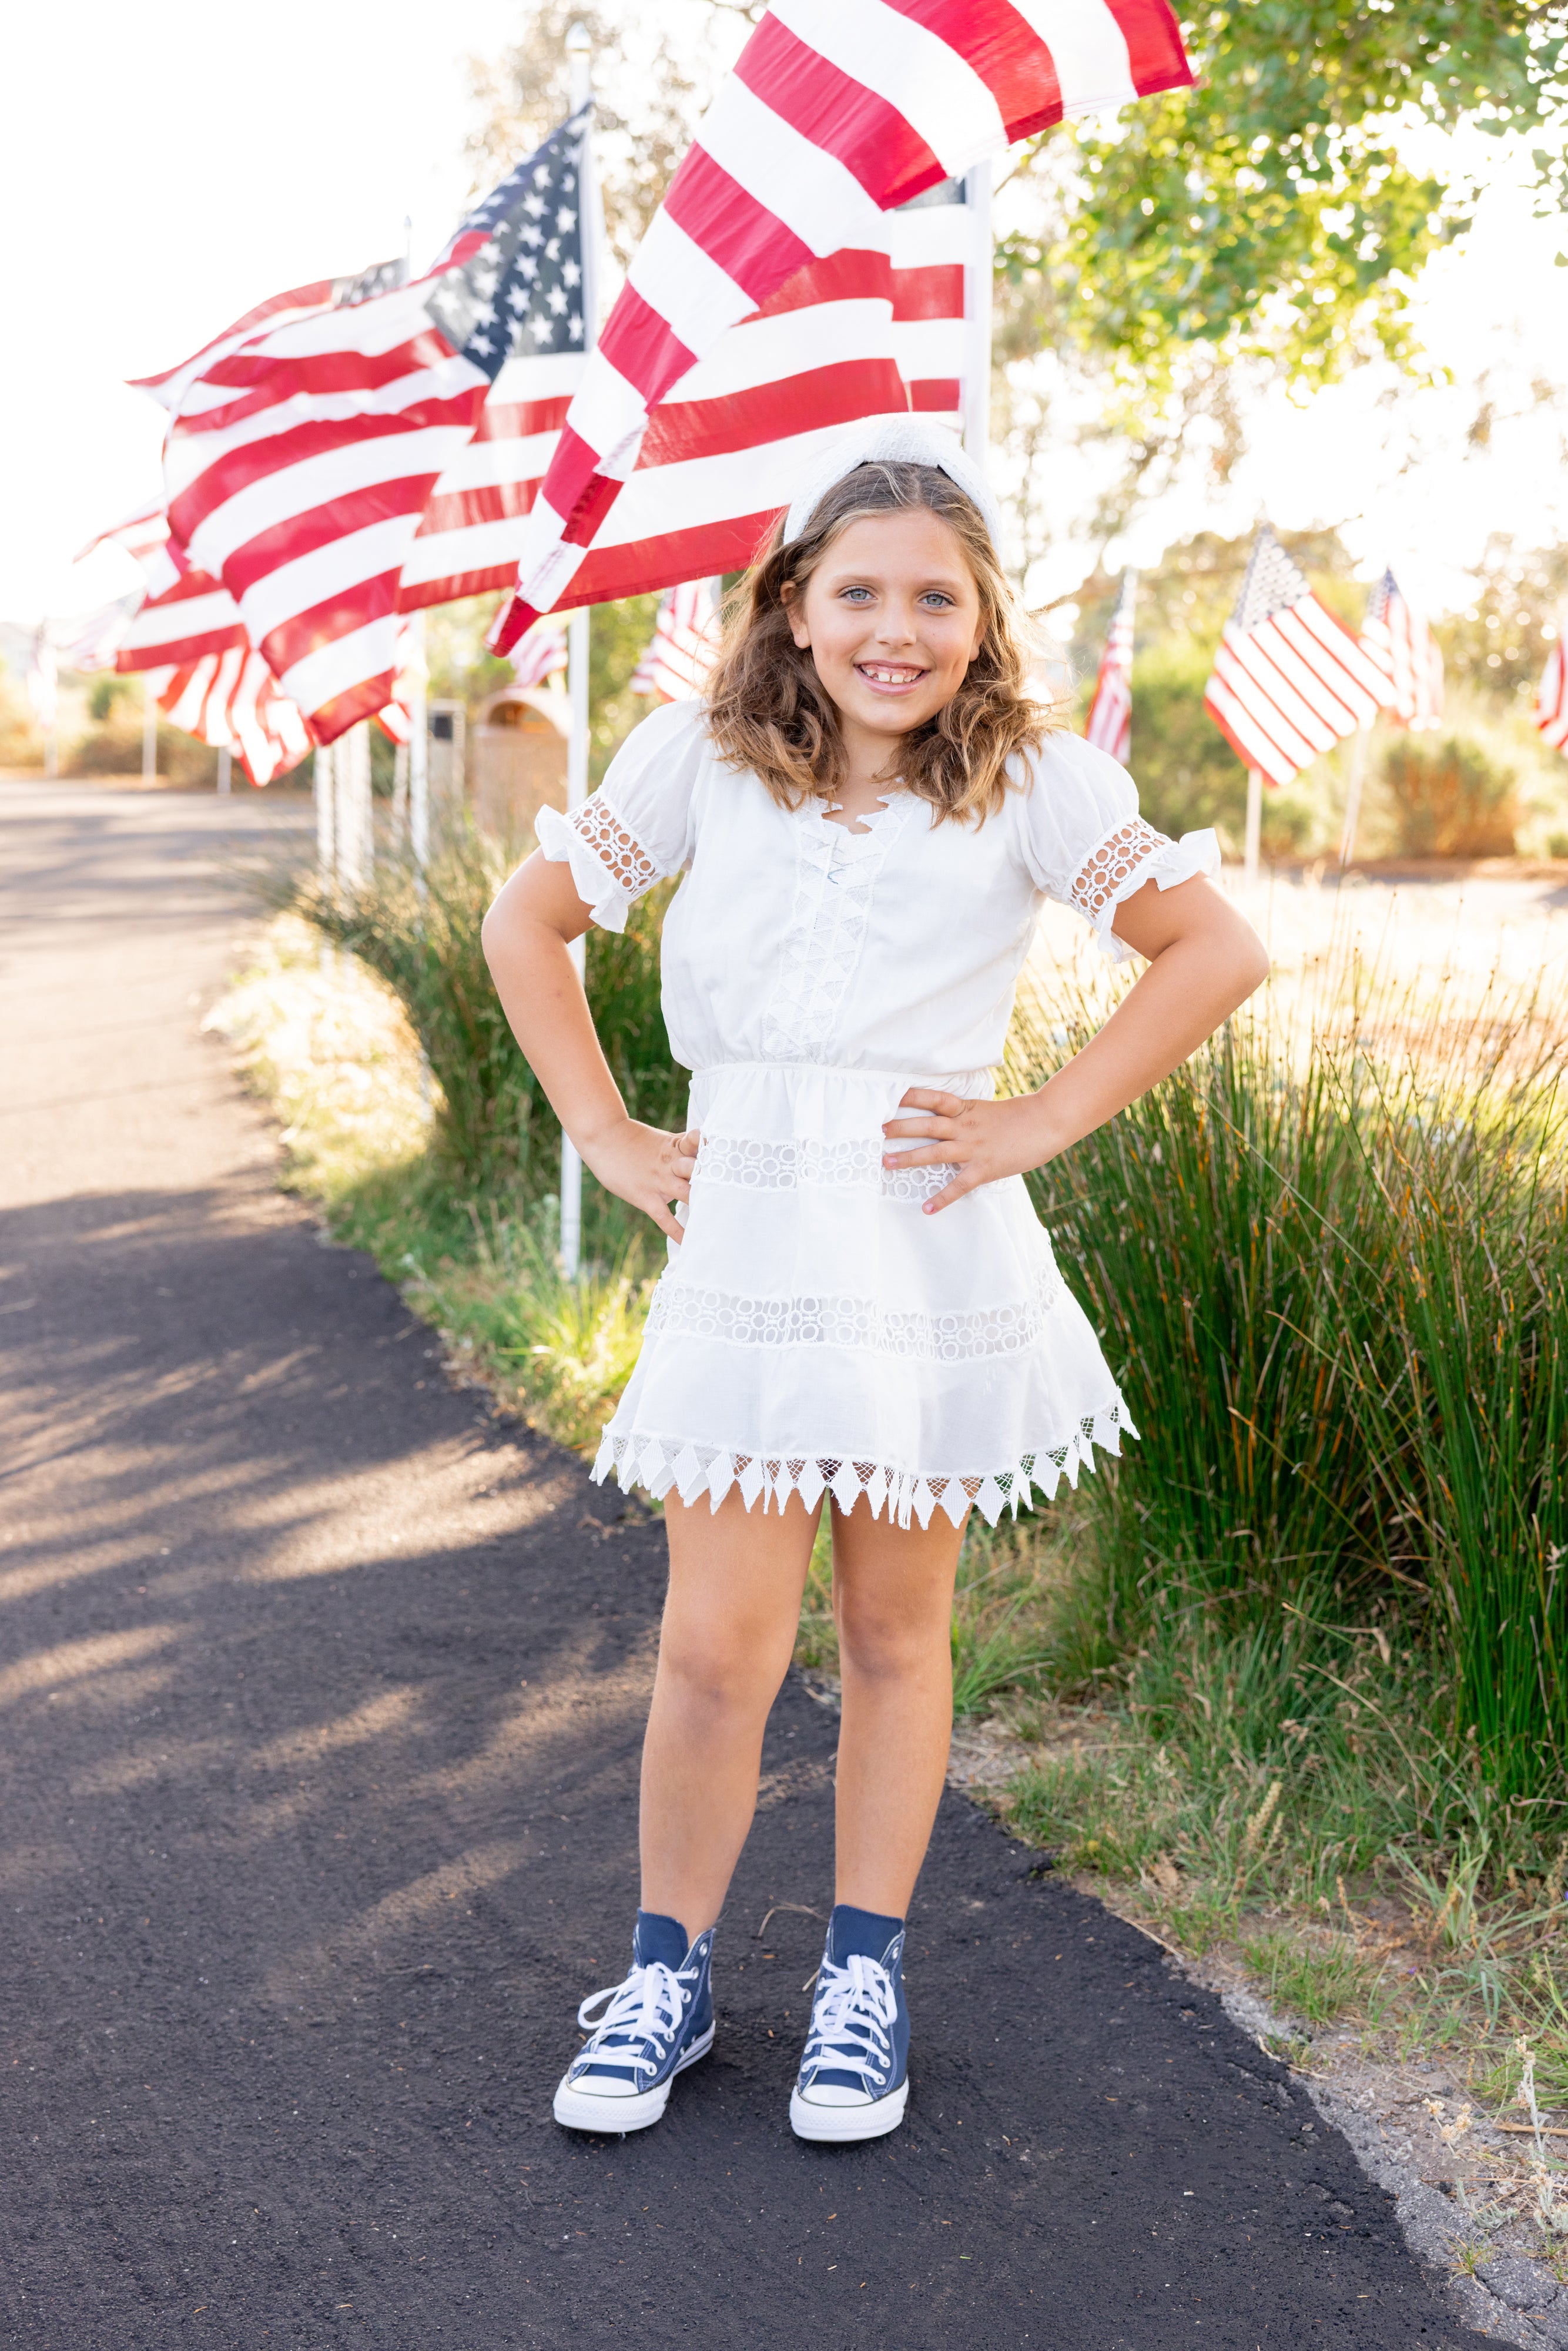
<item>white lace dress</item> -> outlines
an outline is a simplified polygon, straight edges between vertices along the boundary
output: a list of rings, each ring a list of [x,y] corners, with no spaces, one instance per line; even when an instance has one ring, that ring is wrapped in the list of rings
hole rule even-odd
[[[848,1510],[862,1493],[904,1525],[977,1506],[989,1522],[1135,1431],[1085,1315],[1064,1284],[1020,1177],[986,1185],[931,1218],[919,1213],[950,1170],[883,1171],[882,1126],[912,1084],[988,1096],[1042,896],[1077,907],[1114,957],[1128,952],[1109,930],[1115,905],[1152,878],[1165,887],[1218,864],[1212,832],[1171,842],[1139,818],[1134,783],[1115,761],[1075,737],[1051,737],[998,814],[981,823],[935,825],[929,805],[899,789],[859,834],[810,806],[790,812],[712,752],[700,705],[670,704],[635,727],[596,792],[570,819],[541,810],[538,835],[604,928],[622,929],[630,904],[663,877],[682,873],[663,933],[663,1003],[674,1054],[693,1073],[689,1123],[701,1131],[685,1232],[654,1290],[639,1362],[603,1439],[594,1474],[693,1500],[738,1489],[747,1508],[799,1491],[813,1506],[826,1489]]]

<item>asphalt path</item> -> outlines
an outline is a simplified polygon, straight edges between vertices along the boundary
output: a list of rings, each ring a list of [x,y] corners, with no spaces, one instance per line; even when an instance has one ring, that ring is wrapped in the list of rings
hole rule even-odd
[[[549,2111],[580,1996],[622,1973],[634,1891],[636,1763],[662,1590],[663,1534],[591,1485],[575,1461],[444,1381],[430,1337],[362,1256],[324,1245],[307,1213],[275,1189],[276,1140],[197,1020],[233,963],[246,917],[226,849],[302,822],[285,804],[0,782],[0,1834],[3,2341],[38,2351],[358,2344],[382,2351],[505,2351],[505,2346],[1019,2346],[1088,2351],[1468,2345],[1403,2246],[1388,2202],[1286,2076],[1144,1938],[1050,1875],[962,1797],[946,1799],[910,1924],[913,2098],[900,2134],[858,2151],[801,2147],[787,2109],[830,1890],[832,1717],[791,1681],[769,1728],[758,1822],[716,1941],[717,2044],[654,2131],[620,2142],[559,2133]]]

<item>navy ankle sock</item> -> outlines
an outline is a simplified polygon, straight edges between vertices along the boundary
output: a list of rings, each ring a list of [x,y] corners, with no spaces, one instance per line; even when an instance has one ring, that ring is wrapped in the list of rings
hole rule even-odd
[[[835,1904],[829,1924],[827,1942],[829,1956],[839,1966],[853,1953],[882,1962],[890,1944],[904,1930],[904,1919],[869,1912],[852,1906]]]
[[[634,1955],[638,1963],[645,1965],[657,1961],[677,1970],[685,1959],[689,1947],[689,1940],[683,1926],[673,1917],[639,1909],[634,1934]]]

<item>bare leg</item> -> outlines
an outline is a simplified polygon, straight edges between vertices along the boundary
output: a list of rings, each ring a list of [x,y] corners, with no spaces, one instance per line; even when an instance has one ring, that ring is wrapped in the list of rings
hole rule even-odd
[[[641,1808],[642,1907],[677,1919],[694,1938],[716,1922],[755,1810],[764,1726],[793,1652],[803,1588],[819,1513],[791,1495],[784,1511],[747,1510],[733,1489],[714,1513],[704,1499],[688,1509],[672,1493],[665,1503],[671,1568],[654,1690],[643,1755]]]
[[[842,1684],[842,1711],[837,1769],[837,1900],[890,1917],[904,1917],[927,1845],[946,1770],[952,1719],[950,1624],[954,1584],[962,1533],[938,1510],[928,1530],[901,1529],[861,1501],[846,1515],[833,1508],[834,1593]]]

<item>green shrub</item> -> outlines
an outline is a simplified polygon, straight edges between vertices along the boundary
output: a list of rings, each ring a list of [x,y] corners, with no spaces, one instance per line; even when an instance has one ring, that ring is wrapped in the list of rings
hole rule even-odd
[[[546,1198],[559,1182],[559,1125],[511,1034],[485,961],[480,935],[486,911],[515,861],[515,852],[469,826],[455,829],[432,863],[423,893],[411,863],[382,860],[364,890],[349,896],[324,891],[314,875],[284,877],[270,890],[274,903],[302,916],[329,941],[361,958],[398,996],[440,1091],[435,1123],[435,1149],[467,1190],[497,1190],[525,1203]],[[588,942],[588,988],[601,1041],[632,1115],[669,1127],[684,1122],[687,1076],[672,1062],[659,998],[658,936],[667,889],[640,901],[621,936],[594,930]]]
[[[1522,814],[1516,794],[1517,775],[1514,768],[1495,764],[1479,745],[1457,736],[1431,747],[1406,735],[1392,743],[1384,761],[1384,783],[1395,812],[1397,850],[1403,854],[1427,857],[1511,856]]]

